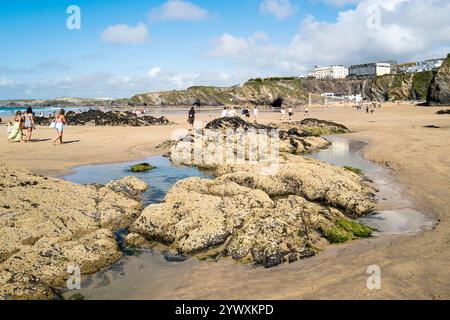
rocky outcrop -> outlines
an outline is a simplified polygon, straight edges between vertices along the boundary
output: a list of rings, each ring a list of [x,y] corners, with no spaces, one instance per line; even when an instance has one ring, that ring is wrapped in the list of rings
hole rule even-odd
[[[349,238],[361,236],[342,229],[337,223],[343,221],[353,223],[346,216],[358,216],[371,211],[373,206],[372,189],[365,184],[358,175],[341,168],[298,156],[286,156],[277,171],[268,170],[263,166],[253,165],[221,166],[216,171],[218,178],[214,180],[204,180],[197,178],[190,178],[179,182],[169,191],[163,203],[149,206],[131,227],[132,231],[142,235],[149,240],[155,240],[166,244],[175,255],[193,255],[213,249],[215,256],[230,256],[236,260],[270,267],[286,261],[292,261],[313,255],[318,251],[316,247],[325,237],[332,242],[340,237],[335,234],[345,234]]]
[[[141,180],[133,176],[129,176],[118,180],[112,181],[105,186],[106,188],[115,192],[123,195],[126,197],[136,199],[134,200],[139,201],[142,194],[144,192],[148,189],[148,185]]]
[[[239,261],[260,264],[268,267],[314,255],[323,238],[333,242],[343,242],[352,238],[370,235],[370,229],[351,221],[350,217],[358,217],[370,212],[374,207],[373,189],[364,182],[361,176],[343,168],[295,155],[300,152],[317,149],[329,145],[328,141],[303,129],[332,132],[348,132],[347,128],[335,123],[311,119],[292,124],[278,131],[277,127],[249,123],[237,118],[222,118],[209,123],[207,127],[218,135],[200,135],[203,140],[195,141],[195,135],[181,140],[171,149],[171,160],[177,163],[189,164],[194,158],[193,154],[185,151],[195,145],[208,150],[221,150],[226,147],[220,143],[225,140],[234,141],[229,151],[233,154],[244,148],[245,162],[215,162],[201,150],[202,161],[194,165],[214,170],[215,180],[191,178],[180,181],[168,192],[163,203],[148,206],[131,227],[131,231],[141,235],[151,241],[158,241],[169,247],[169,256],[181,256],[198,255],[199,259],[211,257],[230,256]],[[247,159],[247,148],[252,149],[244,141],[258,130],[266,131],[274,129],[279,143],[279,152],[275,158],[258,154],[257,162]],[[251,136],[250,140],[262,137]]]
[[[236,182],[240,185],[255,189],[262,190],[271,197],[283,197],[291,195],[296,195],[301,196],[310,201],[325,203],[341,209],[350,216],[360,216],[368,212],[373,207],[371,189],[361,183],[361,178],[354,174],[350,174],[343,168],[326,164],[316,160],[296,156],[284,155],[280,160],[278,167],[273,169],[275,171],[269,175],[263,174],[265,167],[261,165],[224,165],[220,166],[215,170],[219,180]]]
[[[70,274],[66,270],[71,266],[77,266],[82,274],[94,273],[116,261],[121,256],[114,232],[128,227],[141,213],[141,203],[133,199],[146,188],[142,182],[128,178],[114,182],[106,186],[83,186],[56,179],[33,175],[24,170],[11,168],[0,163],[0,299],[45,299],[57,297],[55,288],[62,287]]]
[[[314,133],[310,133],[312,126],[309,127],[310,131],[302,130],[300,126],[293,124],[284,130],[274,125],[264,125],[247,122],[237,117],[217,119],[207,124],[205,129],[199,129],[180,140],[170,150],[170,157],[173,163],[181,165],[194,165],[201,168],[214,169],[225,163],[236,163],[249,161],[267,163],[278,161],[277,153],[299,154],[314,151],[329,146],[330,142]],[[321,124],[323,129],[325,124]]]
[[[450,105],[450,53],[446,59],[437,72],[432,81],[428,93],[427,101],[429,105]]]
[[[446,109],[448,110],[440,110],[435,113],[439,115],[450,114],[450,109]]]
[[[67,124],[70,126],[82,126],[86,125],[107,126],[131,126],[135,127],[142,126],[165,125],[174,124],[164,117],[157,118],[152,116],[139,116],[131,112],[103,112],[99,110],[90,110],[82,113],[68,112],[66,116]],[[35,120],[38,125],[48,126],[53,120],[53,118],[45,117],[36,117]]]
[[[218,118],[206,124],[205,128],[211,130],[241,130],[248,131],[249,129],[258,130],[269,130],[274,129],[274,126],[270,126],[262,124],[254,123],[246,121],[239,117],[226,117],[222,118]]]
[[[310,136],[312,135],[319,136],[348,133],[351,131],[348,128],[341,124],[330,121],[321,120],[312,118],[308,118],[300,121],[287,122],[280,124],[270,124],[282,129],[295,129],[303,131],[303,135]]]

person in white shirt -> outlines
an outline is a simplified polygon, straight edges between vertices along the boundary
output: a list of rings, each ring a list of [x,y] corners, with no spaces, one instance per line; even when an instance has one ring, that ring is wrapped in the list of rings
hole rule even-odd
[[[281,111],[281,121],[284,121],[286,112],[287,111],[283,108],[282,107],[280,113]]]
[[[224,110],[223,108],[221,116],[223,119],[223,117],[227,117],[228,116],[228,112],[227,107],[224,107]]]
[[[255,107],[253,111],[253,113],[255,121],[256,121],[259,115],[259,111],[257,107]]]

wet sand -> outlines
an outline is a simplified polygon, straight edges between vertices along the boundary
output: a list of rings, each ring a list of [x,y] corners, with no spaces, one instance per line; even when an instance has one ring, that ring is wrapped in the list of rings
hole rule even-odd
[[[450,196],[450,151],[447,144],[450,139],[450,116],[434,114],[439,108],[418,108],[411,106],[386,105],[371,116],[345,107],[313,108],[310,117],[341,122],[355,132],[345,136],[353,139],[366,141],[370,143],[363,153],[366,158],[391,169],[393,176],[404,188],[405,193],[419,211],[430,213],[440,221],[435,229],[412,236],[392,236],[356,241],[343,245],[332,246],[318,256],[292,264],[286,264],[272,269],[252,268],[236,264],[227,259],[216,263],[202,263],[180,275],[176,281],[168,281],[158,291],[146,292],[144,287],[136,287],[135,294],[150,299],[204,298],[209,299],[382,299],[450,299]],[[37,173],[56,175],[67,173],[72,166],[88,164],[134,160],[160,152],[154,147],[160,142],[170,137],[173,130],[186,127],[184,116],[168,116],[169,120],[181,123],[177,126],[138,128],[101,128],[91,127],[67,128],[67,140],[78,141],[67,145],[52,147],[50,140],[31,144],[7,144],[4,127],[0,127],[4,135],[0,142],[0,161],[28,168]],[[381,266],[382,290],[367,290],[367,267],[375,264]],[[53,133],[52,129],[39,128],[34,138],[43,139],[51,137]],[[274,121],[279,119],[278,114],[261,113],[261,121]],[[207,121],[212,118],[206,114],[199,116],[200,120]],[[442,127],[438,129],[424,128],[427,124]],[[299,120],[305,117],[297,112],[295,119]]]

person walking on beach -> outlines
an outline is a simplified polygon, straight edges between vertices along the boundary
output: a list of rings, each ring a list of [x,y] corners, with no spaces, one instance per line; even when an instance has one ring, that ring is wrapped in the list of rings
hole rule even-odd
[[[247,119],[251,118],[250,117],[250,112],[248,107],[246,107],[248,106],[244,107],[244,114]]]
[[[305,108],[305,115],[308,115],[309,113],[309,108],[307,105]]]
[[[61,110],[57,113],[56,114],[54,122],[55,122],[55,128],[58,134],[56,138],[53,139],[53,145],[57,145],[56,144],[59,140],[59,144],[63,144],[63,138],[64,126],[66,123],[65,114],[65,110],[63,109],[59,109]]]
[[[14,119],[14,124],[11,132],[9,136],[8,137],[8,142],[20,142],[22,141],[23,127],[23,123],[22,112],[20,111],[16,111]]]
[[[195,118],[195,116],[196,112],[194,107],[191,107],[191,108],[188,114],[188,121],[186,121],[190,124],[188,125],[191,125],[192,129],[194,128]]]
[[[290,120],[292,120],[293,113],[293,109],[291,106],[288,110],[289,121]]]
[[[35,122],[33,112],[31,107],[28,107],[24,117],[24,127],[26,130],[26,135],[24,141],[25,142],[27,143],[31,141],[31,139],[32,133],[35,128]]]
[[[259,111],[257,106],[256,105],[253,111],[254,118],[255,122],[256,122],[259,115]]]
[[[221,117],[223,118],[228,116],[228,112],[227,107],[224,107],[223,111],[222,109]]]
[[[281,113],[281,121],[284,121],[285,117],[286,111],[283,106],[280,111]]]

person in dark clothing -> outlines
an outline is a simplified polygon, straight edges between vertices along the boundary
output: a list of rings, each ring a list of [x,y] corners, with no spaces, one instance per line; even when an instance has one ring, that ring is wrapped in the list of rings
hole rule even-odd
[[[195,107],[200,107],[201,105],[201,101],[198,99],[197,98],[193,104]]]
[[[191,107],[191,108],[188,114],[188,121],[187,121],[192,127],[193,129],[195,121],[195,116],[196,112],[194,107]]]

